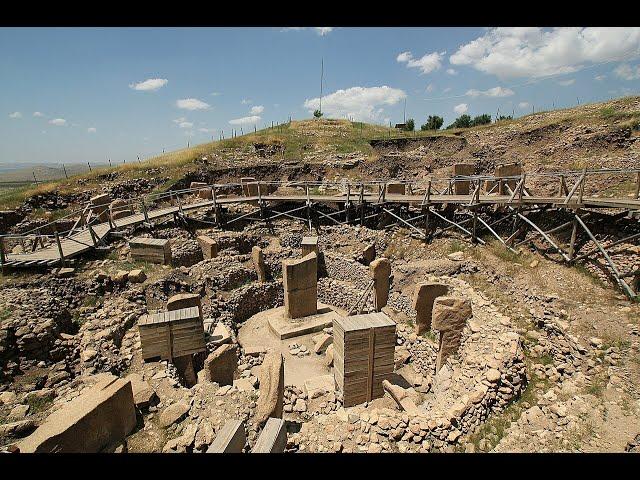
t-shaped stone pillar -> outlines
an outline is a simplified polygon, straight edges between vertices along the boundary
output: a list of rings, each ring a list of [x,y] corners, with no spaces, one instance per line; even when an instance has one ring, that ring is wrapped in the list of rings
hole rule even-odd
[[[283,260],[283,275],[284,297],[285,315],[289,318],[298,318],[317,314],[317,254],[313,252],[298,260]]]
[[[380,312],[387,304],[389,293],[391,268],[389,259],[381,258],[370,263],[370,274],[374,282],[374,307],[375,311]]]
[[[253,246],[251,254],[252,262],[256,271],[258,277],[258,281],[262,283],[266,282],[266,269],[263,252],[261,248],[257,246]]]
[[[438,372],[448,357],[456,353],[460,347],[462,332],[467,321],[472,315],[471,301],[465,299],[454,297],[439,297],[435,299],[432,316],[432,327],[440,332],[439,350],[437,355],[436,372]]]
[[[421,335],[431,329],[432,321],[432,312],[435,299],[448,293],[448,285],[431,282],[424,282],[416,285],[413,296],[413,306],[416,311],[416,334]]]

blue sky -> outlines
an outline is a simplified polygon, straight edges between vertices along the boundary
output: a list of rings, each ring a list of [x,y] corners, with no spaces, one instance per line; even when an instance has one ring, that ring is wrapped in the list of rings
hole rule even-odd
[[[418,126],[432,113],[443,116],[447,125],[462,113],[513,114],[518,116],[536,111],[608,99],[640,92],[640,28],[565,28],[561,29],[455,28],[0,28],[0,163],[25,162],[115,162],[130,161],[206,141],[219,138],[221,130],[228,137],[232,128],[248,130],[282,120],[309,118],[319,98],[320,58],[324,58],[323,110],[326,117],[349,118],[382,124],[402,121],[405,99],[407,118],[415,118]]]

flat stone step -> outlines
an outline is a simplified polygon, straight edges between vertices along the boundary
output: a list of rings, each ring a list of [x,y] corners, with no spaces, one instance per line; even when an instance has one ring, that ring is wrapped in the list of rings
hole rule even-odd
[[[284,316],[284,309],[282,316],[274,316],[269,319],[269,326],[272,332],[281,340],[300,336],[321,331],[325,328],[333,326],[333,321],[339,314],[327,307],[318,307],[318,314],[295,319],[289,319]]]

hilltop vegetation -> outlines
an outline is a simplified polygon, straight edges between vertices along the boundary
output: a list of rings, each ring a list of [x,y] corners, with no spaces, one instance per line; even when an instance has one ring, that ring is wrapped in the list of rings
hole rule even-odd
[[[416,157],[403,160],[408,163],[413,160],[416,170],[421,165],[435,171],[450,164],[453,159],[487,158],[491,155],[491,161],[521,161],[529,166],[551,168],[580,168],[584,165],[600,166],[623,162],[625,157],[637,162],[638,142],[632,142],[640,130],[640,97],[628,97],[608,102],[584,105],[568,109],[534,113],[515,119],[505,118],[491,124],[484,118],[447,129],[408,131],[360,122],[319,118],[290,122],[239,136],[202,144],[160,155],[143,161],[110,167],[94,168],[93,171],[38,185],[25,185],[0,192],[0,205],[4,208],[17,206],[29,196],[56,190],[63,193],[96,187],[108,176],[114,174],[123,179],[145,176],[161,176],[169,179],[157,189],[167,189],[178,179],[199,168],[198,161],[206,156],[210,168],[253,165],[265,161],[318,163],[350,155],[373,162],[380,158],[380,152],[371,146],[370,140],[412,138],[428,141]],[[425,129],[442,123],[434,117],[425,115]],[[446,145],[461,141],[463,146],[452,150]],[[624,145],[631,151],[621,150]]]

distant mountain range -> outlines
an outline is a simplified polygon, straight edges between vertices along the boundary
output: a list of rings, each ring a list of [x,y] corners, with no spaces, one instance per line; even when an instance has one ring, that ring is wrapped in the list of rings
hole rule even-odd
[[[69,164],[62,164],[58,163],[46,164],[31,162],[8,163],[0,162],[0,183],[30,182],[34,182],[34,174],[37,182],[41,182],[65,178],[65,168],[67,176],[70,176],[89,171],[88,165],[79,163]],[[92,168],[104,167],[104,164],[94,164]]]

